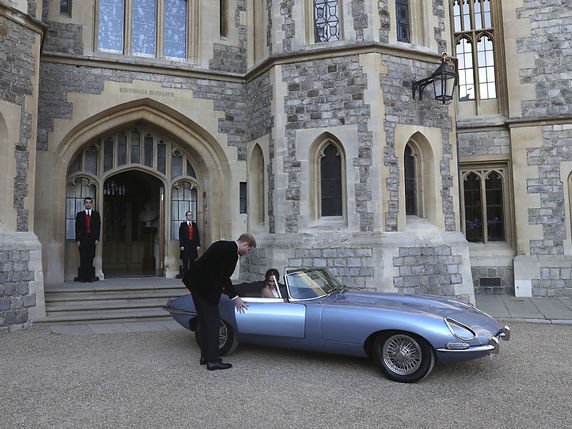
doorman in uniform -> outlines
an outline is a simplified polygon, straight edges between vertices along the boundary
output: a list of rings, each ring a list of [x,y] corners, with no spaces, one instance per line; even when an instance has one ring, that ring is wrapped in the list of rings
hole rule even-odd
[[[184,275],[189,271],[190,267],[198,257],[197,249],[201,247],[199,231],[196,223],[192,221],[193,215],[192,211],[187,211],[185,215],[187,219],[180,224],[179,233],[179,239],[183,265],[182,266],[183,270],[182,274]]]
[[[95,269],[93,266],[93,259],[95,255],[95,250],[100,238],[100,231],[101,219],[99,213],[92,209],[93,203],[93,199],[87,196],[84,200],[84,210],[77,213],[75,223],[76,240],[80,255],[80,264],[76,280],[83,282],[91,282],[99,280],[95,275]]]

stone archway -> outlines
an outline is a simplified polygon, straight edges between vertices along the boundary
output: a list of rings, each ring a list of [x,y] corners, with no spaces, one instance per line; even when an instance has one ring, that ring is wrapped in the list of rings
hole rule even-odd
[[[227,155],[219,143],[209,133],[192,121],[170,108],[150,99],[143,99],[123,104],[96,115],[73,128],[56,148],[51,181],[53,189],[51,194],[54,210],[50,212],[53,228],[44,234],[44,242],[48,244],[45,254],[47,261],[52,270],[46,274],[47,283],[56,283],[73,278],[74,261],[68,261],[68,255],[74,254],[73,250],[67,249],[66,224],[61,220],[66,218],[66,199],[67,187],[70,180],[70,168],[79,154],[91,145],[99,145],[99,150],[104,151],[105,139],[108,135],[135,128],[152,129],[156,135],[162,135],[195,161],[192,167],[203,186],[200,193],[203,198],[204,216],[208,221],[201,232],[201,238],[206,242],[232,235],[230,229],[232,223],[229,199],[224,190],[231,189],[231,174]],[[94,181],[97,198],[103,202],[105,182],[110,174],[133,168],[159,176],[165,185],[164,191],[166,212],[169,210],[171,186],[181,178],[171,177],[170,172],[162,171],[163,176],[157,172],[157,165],[147,166],[144,160],[144,150],[142,146],[141,159],[137,165],[128,162],[120,168],[115,165],[116,169],[112,172],[99,171],[95,174],[88,174],[89,179]],[[178,272],[179,258],[178,245],[173,241],[168,215],[160,223],[165,230],[166,243],[163,261],[165,276],[174,277]],[[167,145],[166,156],[170,156],[169,147],[175,147]],[[214,212],[218,216],[210,216]],[[97,257],[101,260],[101,252]]]

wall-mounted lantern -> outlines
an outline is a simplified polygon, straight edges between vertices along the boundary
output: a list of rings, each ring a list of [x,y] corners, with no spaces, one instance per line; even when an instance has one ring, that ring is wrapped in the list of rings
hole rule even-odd
[[[430,77],[416,81],[412,81],[412,94],[414,100],[417,89],[419,92],[419,100],[422,100],[422,93],[425,87],[433,82],[435,99],[442,102],[444,104],[448,104],[452,101],[454,90],[457,85],[457,74],[451,61],[446,52],[443,52],[441,60],[441,64],[437,69]]]

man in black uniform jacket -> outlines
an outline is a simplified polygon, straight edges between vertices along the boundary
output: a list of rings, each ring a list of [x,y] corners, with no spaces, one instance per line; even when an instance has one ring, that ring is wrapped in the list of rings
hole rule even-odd
[[[80,255],[80,266],[78,272],[78,280],[82,282],[90,282],[100,280],[95,275],[95,270],[93,266],[93,259],[95,255],[95,248],[99,241],[101,220],[98,211],[92,210],[93,200],[89,197],[85,197],[84,202],[85,210],[78,212],[76,216],[75,225],[76,240]]]
[[[192,211],[187,211],[185,215],[187,220],[181,223],[179,229],[179,236],[180,248],[182,256],[183,266],[183,274],[186,274],[191,266],[197,258],[198,254],[197,249],[201,247],[199,231],[196,223],[192,221]]]
[[[234,302],[237,311],[245,311],[246,305],[235,291],[230,278],[234,271],[239,257],[247,254],[256,247],[256,242],[252,234],[244,233],[235,241],[218,241],[212,244],[202,256],[191,265],[190,269],[183,278],[183,282],[191,292],[199,320],[201,357],[200,364],[206,364],[208,370],[228,369],[233,366],[229,363],[224,363],[220,360],[218,347],[220,318],[218,306],[223,289]]]

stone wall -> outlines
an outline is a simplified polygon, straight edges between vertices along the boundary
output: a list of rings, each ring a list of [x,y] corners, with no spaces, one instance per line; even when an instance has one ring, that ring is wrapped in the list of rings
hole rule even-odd
[[[29,251],[19,250],[0,249],[0,330],[9,326],[18,327],[25,327],[29,325],[28,309],[36,305],[36,298],[35,294],[30,294],[29,286],[29,282],[34,279],[34,273],[28,269],[28,262],[30,258]]]
[[[269,136],[270,140],[269,145],[269,158],[266,162],[266,171],[268,179],[268,194],[266,199],[268,206],[268,215],[267,219],[269,230],[272,234],[275,230],[274,196],[275,184],[274,160],[275,158],[275,144],[272,137],[272,130],[274,126],[274,115],[272,110],[273,86],[270,80],[269,72],[264,74],[247,83],[246,88],[246,102],[249,114],[248,123],[248,140],[253,141],[263,136]]]
[[[223,81],[181,77],[155,73],[147,73],[105,69],[100,67],[87,67],[43,62],[40,71],[40,80],[46,84],[40,86],[40,97],[38,139],[38,150],[44,151],[48,149],[48,133],[53,130],[54,119],[59,118],[71,119],[73,115],[73,104],[67,101],[69,93],[84,94],[102,94],[105,81],[131,83],[135,80],[161,83],[163,88],[192,89],[192,96],[196,99],[204,99],[214,101],[214,111],[225,112],[224,117],[219,120],[219,132],[227,134],[228,145],[237,147],[238,153],[237,160],[244,161],[246,157],[246,152],[248,119],[243,84]]]
[[[45,310],[43,280],[41,260],[41,246],[35,235],[31,233],[18,233],[0,232],[0,330],[14,330],[29,327],[32,320],[37,320],[45,316]]]
[[[488,266],[484,267],[480,266],[472,266],[472,271],[475,293],[477,295],[514,295],[514,270],[512,266],[508,267],[502,266]]]
[[[449,138],[449,133],[452,129],[452,119],[449,115],[448,106],[436,103],[433,97],[427,96],[421,100],[413,101],[410,97],[404,103],[404,94],[411,85],[411,81],[431,75],[436,70],[436,64],[426,63],[382,54],[382,62],[388,66],[388,74],[380,76],[384,99],[385,113],[385,132],[384,165],[389,171],[386,187],[389,195],[389,205],[388,212],[384,214],[386,231],[397,231],[398,227],[399,201],[399,174],[401,167],[398,163],[398,157],[395,151],[395,127],[399,124],[411,124],[442,129],[442,159],[440,163],[440,171],[442,183],[442,189],[440,193],[443,204],[443,211],[446,231],[452,231],[456,230],[456,219],[452,191],[455,179],[452,175],[453,164],[453,143]]]
[[[14,22],[0,15],[0,100],[20,106],[21,110],[19,139],[15,146],[14,155],[14,163],[16,167],[16,175],[14,179],[14,195],[4,196],[3,204],[11,204],[17,212],[17,231],[28,231],[29,225],[29,212],[25,205],[25,200],[29,195],[31,183],[29,183],[30,153],[33,149],[32,132],[34,118],[26,106],[26,96],[31,96],[33,92],[34,73],[36,64],[32,54],[34,44],[38,35],[29,29]]]
[[[43,45],[44,52],[60,53],[74,55],[83,55],[84,51],[83,42],[83,27],[79,24],[57,22],[48,20],[48,13],[50,5],[50,1],[43,1],[42,21],[48,25],[48,31]]]
[[[510,155],[511,151],[511,144],[509,130],[491,130],[489,131],[482,131],[460,132],[457,135],[457,142],[459,153],[459,157],[462,162],[462,157],[492,155]]]
[[[524,69],[520,70],[520,80],[522,84],[532,84],[535,88],[535,100],[522,101],[522,116],[527,118],[572,115],[572,89],[570,85],[572,78],[572,47],[570,43],[570,34],[572,34],[572,21],[570,17],[570,1],[556,1],[542,2],[541,8],[537,0],[523,0],[523,7],[516,10],[517,18],[530,21],[531,34],[517,40],[517,53],[531,55],[535,58],[535,63]]]
[[[209,64],[210,70],[216,70],[237,73],[246,73],[246,62],[247,54],[246,50],[247,42],[247,29],[245,25],[241,25],[240,20],[240,14],[246,12],[246,0],[237,0],[237,8],[231,19],[232,23],[238,31],[239,37],[239,46],[234,46],[226,44],[214,44],[214,55]]]
[[[368,127],[371,114],[369,106],[364,103],[364,94],[367,84],[367,78],[362,69],[358,56],[348,56],[283,65],[282,79],[287,85],[287,94],[285,98],[286,131],[288,158],[284,166],[289,176],[289,184],[286,197],[289,207],[287,218],[287,232],[297,232],[299,227],[298,222],[301,187],[300,172],[300,163],[308,154],[296,154],[295,142],[296,130],[305,129],[325,129],[341,125],[356,125],[358,130],[358,140],[354,142],[340,142],[344,144],[352,144],[358,147],[358,157],[350,162],[358,170],[359,178],[355,191],[356,197],[356,208],[359,218],[360,231],[373,231],[373,214],[371,207],[371,156],[372,134]]]
[[[455,286],[463,283],[462,270],[463,261],[461,255],[453,255],[451,247],[447,245],[441,245],[432,247],[399,247],[399,256],[392,259],[395,267],[399,269],[399,276],[394,277],[394,284],[400,292],[409,293],[426,293],[445,296],[455,296]]]
[[[539,176],[527,179],[527,193],[532,194],[540,194],[541,207],[529,207],[528,225],[542,225],[543,239],[530,240],[530,255],[564,255],[564,241],[571,238],[567,236],[565,209],[566,178],[561,178],[560,166],[563,161],[572,161],[572,125],[554,125],[543,127],[544,141],[542,147],[528,149],[528,166],[537,166]]]

